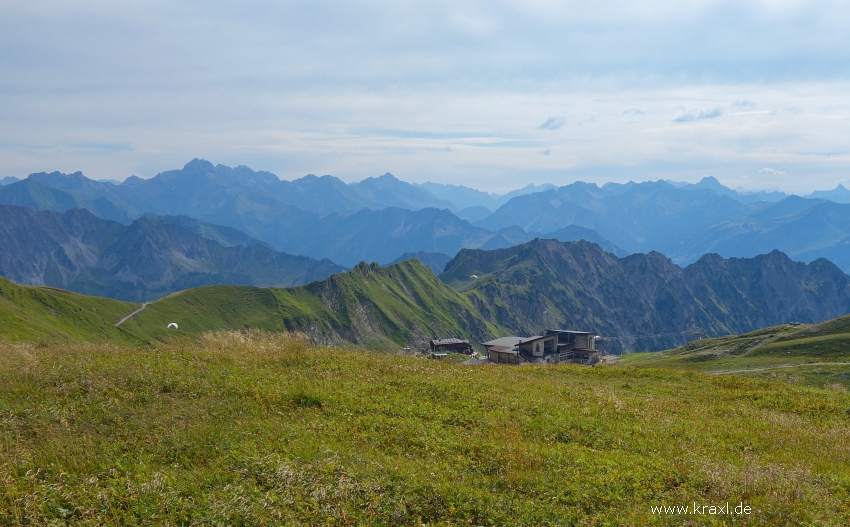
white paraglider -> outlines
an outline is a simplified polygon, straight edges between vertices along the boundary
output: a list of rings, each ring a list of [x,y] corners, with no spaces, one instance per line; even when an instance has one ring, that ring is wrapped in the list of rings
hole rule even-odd
[[[174,329],[179,329],[177,324],[173,322],[167,325],[168,330],[169,329],[173,328]]]

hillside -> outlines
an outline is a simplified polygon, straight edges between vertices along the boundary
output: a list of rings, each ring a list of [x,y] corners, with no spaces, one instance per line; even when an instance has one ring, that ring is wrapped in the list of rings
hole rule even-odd
[[[658,253],[636,254],[621,259],[588,242],[561,243],[554,240],[535,240],[512,248],[489,251],[463,249],[447,266],[440,278],[453,287],[465,292],[485,319],[508,328],[517,334],[538,334],[548,328],[566,328],[595,331],[614,340],[605,345],[613,352],[666,349],[686,342],[688,325],[696,325],[712,336],[744,332],[792,320],[815,323],[850,312],[850,278],[824,259],[807,265],[792,261],[779,251],[749,259],[725,259],[710,254],[684,269]]]
[[[20,286],[0,276],[0,341],[31,341],[42,342],[61,341],[86,342],[137,343],[144,341],[144,336],[133,334],[132,329],[115,327],[114,322],[141,306],[132,303],[81,295],[53,288]]]
[[[683,369],[719,374],[728,373],[760,377],[778,378],[818,386],[837,384],[850,388],[850,314],[817,324],[796,326],[785,324],[761,329],[740,335],[698,340],[677,348],[654,353],[645,353],[622,356],[618,364],[624,366]]]
[[[82,293],[134,301],[151,300],[174,291],[211,284],[238,284],[262,286],[291,286],[325,278],[345,269],[331,262],[278,253],[262,245],[224,246],[208,238],[213,237],[229,242],[246,241],[251,239],[241,233],[191,220],[181,221],[209,237],[201,236],[174,223],[147,216],[138,219],[128,226],[97,218],[86,210],[72,209],[63,214],[0,204],[0,243],[5,249],[0,255],[0,274],[18,283],[59,287]]]
[[[350,271],[302,286],[285,289],[238,286],[208,286],[181,291],[149,303],[129,318],[142,305],[77,294],[46,287],[20,286],[2,278],[0,320],[6,321],[0,328],[0,340],[20,341],[77,339],[89,341],[108,340],[118,342],[156,342],[183,336],[197,336],[208,331],[252,328],[275,332],[294,331],[304,333],[315,343],[363,345],[371,349],[396,351],[405,346],[421,347],[433,336],[465,336],[477,342],[485,341],[504,333],[505,329],[483,320],[467,298],[441,282],[428,267],[414,259],[387,267],[362,263]],[[167,329],[170,322],[178,323],[179,330]],[[128,318],[116,328],[114,324],[124,317]]]
[[[385,349],[419,345],[432,336],[464,336],[478,342],[504,334],[532,335],[551,328],[594,330],[608,339],[604,347],[611,352],[664,349],[687,342],[689,328],[696,326],[711,336],[740,333],[790,320],[813,323],[850,312],[850,278],[824,259],[807,265],[793,261],[778,251],[751,259],[724,259],[712,254],[683,269],[657,253],[619,258],[590,243],[536,240],[513,248],[490,251],[463,250],[448,265],[439,280],[430,268],[414,259],[386,267],[361,262],[353,270],[291,289],[217,286],[189,289],[155,301],[121,326],[149,342],[177,335],[197,335],[210,330],[256,328],[272,331],[301,331],[322,344],[350,343]],[[180,324],[179,332],[165,330],[170,321]],[[154,228],[178,228],[163,222]],[[240,253],[252,248],[234,247]],[[141,246],[131,238],[130,245]]]
[[[503,330],[481,318],[468,299],[441,282],[430,269],[415,259],[386,267],[362,263],[350,271],[332,276],[324,280],[289,289],[216,286],[199,288],[181,292],[154,302],[124,325],[153,339],[165,339],[173,333],[165,328],[169,322],[177,322],[180,334],[195,335],[214,330],[256,328],[272,331],[297,331],[305,333],[315,342],[326,344],[353,343],[379,349],[395,350],[405,346],[423,346],[426,340],[435,336],[465,336],[479,342],[495,337]]]
[[[0,442],[0,523],[38,525],[701,525],[847,525],[850,520],[850,430],[847,426],[848,392],[670,370],[570,366],[470,367],[412,357],[310,347],[285,335],[267,335],[254,331],[209,334],[148,348],[87,345],[36,346],[0,344],[0,403],[4,440]],[[751,514],[658,515],[652,507],[694,504],[748,505]]]
[[[161,216],[151,213],[147,213],[143,216],[150,219],[162,221],[174,224],[202,237],[213,241],[225,247],[260,245],[265,245],[264,243],[234,228],[220,225],[216,225],[186,216]]]
[[[411,259],[417,259],[430,268],[436,276],[442,273],[446,265],[452,258],[451,256],[441,253],[435,252],[430,253],[428,252],[420,251],[416,253],[405,253],[393,262],[393,264],[402,262]]]

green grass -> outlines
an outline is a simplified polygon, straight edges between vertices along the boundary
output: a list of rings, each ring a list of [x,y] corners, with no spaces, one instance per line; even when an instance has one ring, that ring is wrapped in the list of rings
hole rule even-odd
[[[310,335],[315,343],[364,346],[374,350],[396,351],[406,346],[421,347],[433,336],[466,336],[481,343],[507,331],[483,319],[469,299],[441,282],[431,270],[416,260],[409,260],[392,266],[360,265],[351,271],[303,286],[285,289],[238,286],[214,286],[195,288],[170,295],[151,303],[142,311],[116,328],[114,323],[141,305],[81,295],[46,287],[24,287],[0,278],[0,340],[12,341],[61,340],[107,341],[119,343],[153,343],[179,337],[199,336],[208,331],[258,329],[274,332],[298,331]],[[170,322],[176,323],[180,329],[167,329]]]
[[[251,330],[174,339],[154,349],[103,344],[0,344],[0,525],[690,525],[847,525],[850,520],[850,393],[835,386],[827,390],[756,379],[647,368],[562,366],[472,367],[414,357],[310,347],[284,333],[269,334]],[[661,504],[744,502],[754,509],[750,517],[652,516],[649,506]]]
[[[82,341],[143,342],[144,337],[122,328],[116,328],[113,323],[137,308],[139,304],[81,295],[54,288],[21,286],[0,277],[0,338],[9,341],[39,341],[44,342],[67,341]]]
[[[741,335],[699,340],[677,348],[660,352],[625,355],[618,360],[618,365],[627,366],[683,369],[714,373],[733,372],[749,376],[788,380],[821,387],[837,383],[850,389],[850,316],[844,316],[816,325],[793,327],[785,325],[767,328]]]
[[[289,289],[228,286],[215,286],[192,289],[158,300],[125,324],[135,333],[147,335],[151,340],[163,340],[175,335],[200,335],[207,331],[256,328],[271,331],[298,331],[307,333],[318,343],[351,343],[388,351],[397,350],[407,345],[423,346],[426,338],[434,336],[471,336],[480,340],[487,340],[505,331],[480,317],[468,298],[445,285],[425,266],[415,259],[391,266],[361,265],[350,272],[335,275],[323,281]],[[169,322],[178,323],[179,331],[167,330]]]

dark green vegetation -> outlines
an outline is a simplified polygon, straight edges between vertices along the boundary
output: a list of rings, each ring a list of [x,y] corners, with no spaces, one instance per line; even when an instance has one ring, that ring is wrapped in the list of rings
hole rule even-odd
[[[684,269],[658,253],[636,254],[620,259],[587,242],[561,243],[551,240],[536,240],[526,244],[494,251],[463,250],[447,266],[440,279],[457,289],[464,291],[485,319],[510,329],[516,334],[538,334],[548,328],[565,328],[595,331],[604,336],[618,338],[605,344],[605,348],[613,352],[663,349],[687,342],[688,337],[683,334],[690,323],[702,328],[710,335],[735,334],[788,321],[819,322],[850,312],[850,278],[828,261],[820,259],[808,265],[792,261],[779,251],[749,259],[723,259],[716,255],[707,255]]]
[[[60,287],[81,293],[135,301],[151,300],[175,291],[211,284],[238,284],[260,286],[293,286],[325,278],[345,269],[326,260],[318,261],[305,257],[278,253],[234,229],[212,225],[185,217],[162,219],[147,215],[127,226],[98,218],[86,210],[72,209],[62,214],[49,211],[38,211],[16,206],[0,205],[0,274],[19,283]]]
[[[179,340],[152,350],[101,345],[0,345],[0,525],[616,525],[846,525],[850,518],[850,430],[846,425],[850,402],[848,393],[735,377],[671,371],[572,366],[540,367],[468,367],[441,361],[324,348],[312,349],[285,335],[231,332]],[[694,503],[744,503],[754,510],[749,517],[652,515],[650,506]]]
[[[850,388],[850,314],[815,325],[790,326],[783,325],[766,328],[740,335],[698,340],[677,348],[661,352],[624,355],[617,363],[624,366],[683,369],[719,374],[733,373],[742,375],[787,380],[798,383],[823,387],[832,385]]]

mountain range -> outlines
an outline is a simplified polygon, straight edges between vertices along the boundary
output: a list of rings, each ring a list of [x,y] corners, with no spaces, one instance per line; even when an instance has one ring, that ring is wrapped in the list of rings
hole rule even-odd
[[[40,173],[0,186],[0,202],[60,212],[82,207],[102,218],[127,224],[149,212],[161,216],[186,216],[213,224],[234,228],[280,252],[331,260],[348,268],[363,260],[388,264],[408,253],[439,252],[453,257],[461,248],[500,249],[539,238],[573,240],[577,229],[584,229],[582,237],[617,255],[658,251],[682,266],[695,262],[705,254],[717,253],[725,257],[751,257],[778,248],[796,260],[811,262],[823,256],[850,272],[850,228],[844,219],[850,211],[850,192],[840,185],[831,191],[816,192],[806,198],[769,191],[750,193],[729,189],[710,176],[695,184],[659,181],[655,182],[598,185],[579,182],[564,186],[531,185],[500,197],[463,186],[431,183],[412,185],[387,174],[350,184],[331,176],[308,176],[287,182],[268,172],[257,172],[243,166],[232,168],[195,159],[181,169],[164,172],[148,180],[132,176],[119,185],[89,179],[81,174]]]
[[[850,206],[825,200],[789,196],[775,202],[739,200],[729,193],[718,194],[707,185],[700,188],[682,189],[665,182],[651,182],[627,185],[598,185],[579,182],[566,186],[514,198],[476,225],[492,231],[515,225],[526,231],[551,232],[569,224],[594,230],[598,235],[629,253],[659,251],[681,265],[693,263],[705,254],[716,253],[726,257],[749,257],[779,249],[793,258],[807,262],[826,257],[846,271],[850,270]]]
[[[240,284],[262,286],[292,286],[322,279],[345,269],[327,260],[319,261],[304,257],[279,253],[233,229],[212,225],[186,217],[159,218],[148,214],[127,225],[98,218],[86,210],[74,208],[62,213],[39,211],[11,205],[0,205],[0,244],[4,249],[0,254],[0,274],[21,284],[48,285],[82,293],[133,301],[150,300],[175,291],[211,284]]]
[[[561,242],[537,239],[519,246],[489,251],[464,249],[448,264],[439,279],[430,268],[413,258],[390,266],[360,263],[354,269],[289,289],[220,285],[193,288],[163,297],[147,305],[120,325],[126,340],[149,341],[176,335],[197,335],[210,330],[258,328],[273,331],[300,331],[316,342],[331,344],[349,343],[390,350],[405,346],[421,347],[428,338],[458,336],[478,342],[505,335],[531,336],[551,327],[594,331],[606,338],[603,348],[615,352],[665,349],[688,341],[697,332],[710,336],[739,333],[791,321],[815,323],[850,312],[850,278],[824,258],[808,264],[794,262],[778,251],[752,258],[723,258],[711,254],[682,269],[657,252],[619,258],[588,242]],[[95,300],[52,289],[26,287],[4,282],[0,313],[13,329],[24,327],[29,316],[37,330],[31,336],[11,335],[23,339],[54,335],[58,339],[77,332],[95,332],[88,338],[96,340],[114,336],[114,328],[106,328],[143,306],[105,299]],[[178,323],[179,331],[168,330],[167,324]]]
[[[481,316],[494,324],[508,328],[518,335],[535,335],[553,327],[595,331],[609,338],[607,349],[617,352],[666,349],[688,341],[688,332],[696,328],[711,336],[739,333],[791,321],[815,323],[850,312],[850,277],[824,258],[808,264],[794,262],[779,250],[752,258],[724,258],[711,253],[683,269],[660,253],[634,254],[621,259],[588,242],[561,243],[554,240],[535,240],[512,248],[489,251],[463,249],[446,267],[440,279],[469,296]]]
[[[185,216],[236,229],[278,251],[332,261],[350,267],[363,260],[387,264],[410,252],[439,252],[452,256],[464,247],[500,248],[528,241],[540,235],[523,231],[513,226],[491,232],[458,217],[452,204],[431,195],[425,189],[400,181],[389,174],[348,185],[330,176],[308,176],[288,183],[267,172],[255,172],[245,167],[231,168],[194,159],[181,170],[165,172],[149,180],[132,177],[120,185],[90,180],[81,174],[39,173],[0,189],[0,202],[41,210],[64,212],[73,208],[84,208],[103,218],[126,223],[147,213],[167,217]],[[585,233],[595,242],[614,247],[599,235],[586,228]]]

